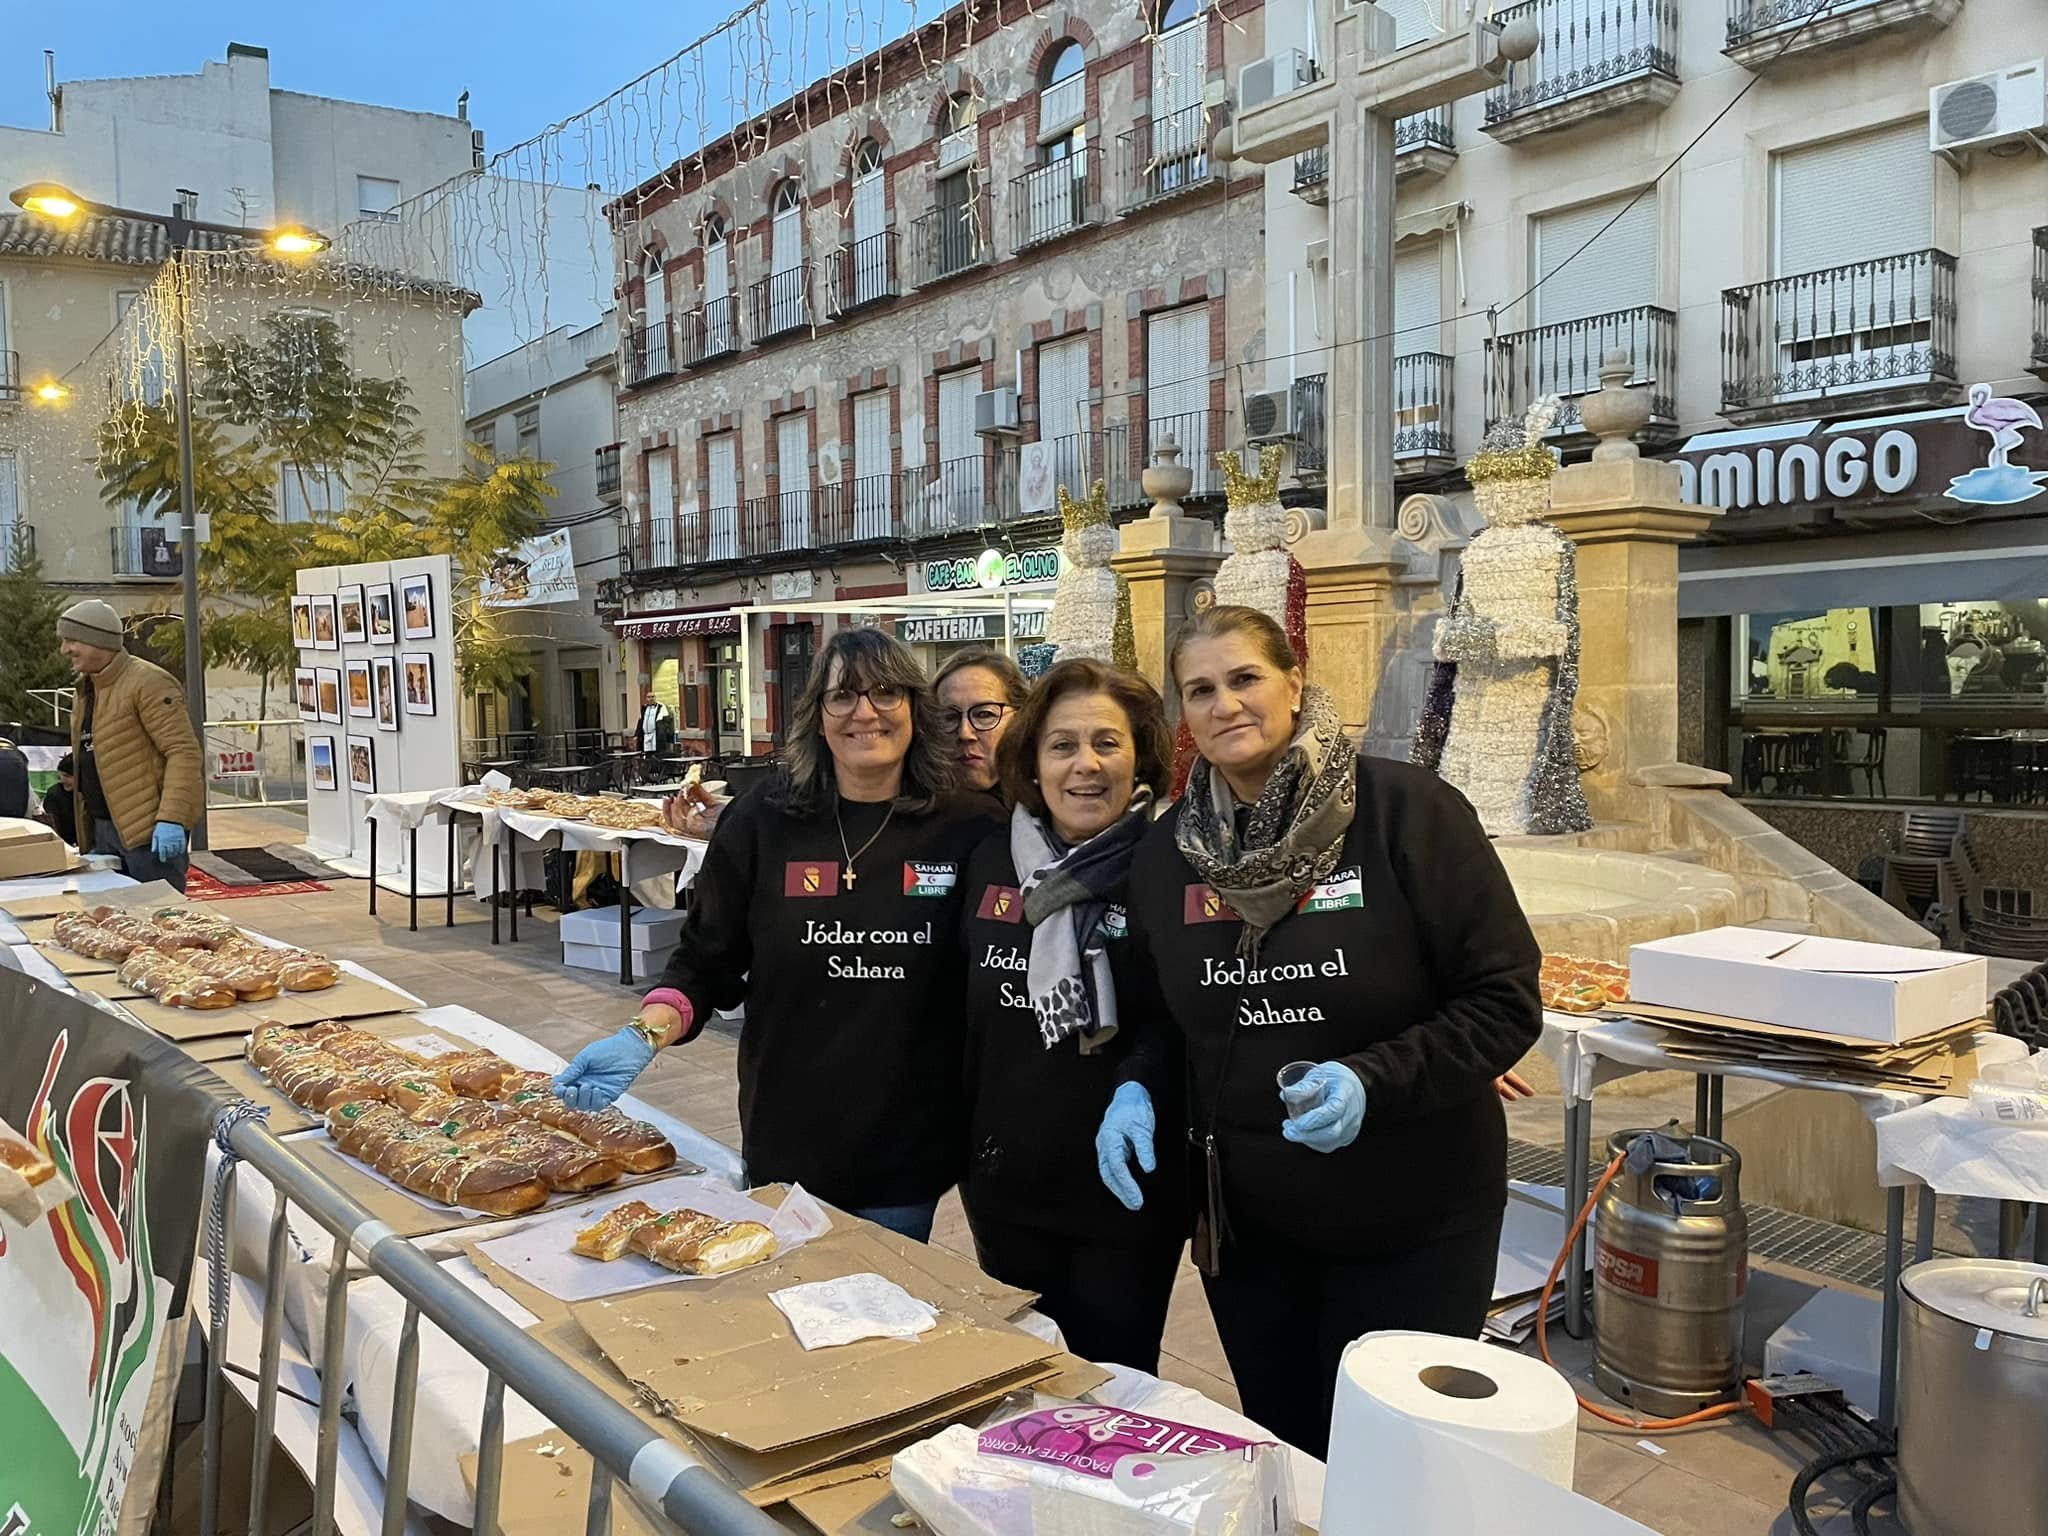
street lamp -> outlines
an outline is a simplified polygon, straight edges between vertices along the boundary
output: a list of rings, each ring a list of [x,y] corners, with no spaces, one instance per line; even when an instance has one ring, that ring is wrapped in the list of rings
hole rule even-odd
[[[60,184],[46,181],[19,187],[9,196],[24,211],[62,224],[82,214],[131,220],[160,227],[169,242],[172,267],[179,268],[198,235],[222,236],[287,257],[309,256],[327,250],[331,243],[325,236],[296,227],[257,230],[196,219],[197,193],[179,188],[170,214],[158,214],[94,202]],[[202,656],[189,368],[190,320],[186,288],[181,271],[174,287],[174,336],[182,578],[184,606],[184,672],[190,722],[204,757],[205,682]],[[58,404],[69,392],[59,383],[38,387],[37,399]],[[193,830],[193,848],[207,847],[203,794],[199,825]]]

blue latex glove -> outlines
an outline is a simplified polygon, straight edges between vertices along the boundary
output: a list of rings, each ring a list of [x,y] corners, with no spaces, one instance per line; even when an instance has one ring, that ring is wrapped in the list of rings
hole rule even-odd
[[[655,1048],[641,1031],[628,1025],[613,1035],[585,1047],[551,1083],[557,1097],[574,1109],[595,1112],[611,1106],[632,1084],[654,1058]]]
[[[1125,1082],[1116,1090],[1095,1137],[1099,1175],[1104,1184],[1128,1210],[1137,1211],[1143,1207],[1143,1195],[1129,1167],[1133,1155],[1142,1171],[1152,1173],[1157,1167],[1154,1147],[1155,1117],[1153,1104],[1146,1088],[1137,1082]]]
[[[186,854],[188,843],[187,829],[174,822],[160,821],[154,825],[150,845],[153,856],[159,860],[170,861]]]
[[[1360,1132],[1366,1108],[1366,1090],[1354,1070],[1338,1062],[1325,1062],[1313,1068],[1302,1080],[1303,1095],[1312,1086],[1320,1090],[1320,1096],[1283,1122],[1283,1138],[1322,1153],[1334,1152],[1352,1143]]]

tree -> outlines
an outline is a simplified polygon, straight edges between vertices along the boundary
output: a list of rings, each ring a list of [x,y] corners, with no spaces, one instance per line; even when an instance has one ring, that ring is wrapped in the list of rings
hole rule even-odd
[[[0,577],[0,720],[40,724],[47,718],[48,700],[33,698],[34,690],[68,688],[73,682],[72,668],[59,652],[56,621],[68,604],[64,595],[44,582],[41,563],[23,543],[17,543]]]

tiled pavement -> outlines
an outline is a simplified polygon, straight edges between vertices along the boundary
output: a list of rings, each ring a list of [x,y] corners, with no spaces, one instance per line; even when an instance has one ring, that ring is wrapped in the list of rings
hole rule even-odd
[[[490,946],[488,912],[472,900],[458,899],[456,926],[443,929],[441,904],[422,903],[420,932],[408,933],[403,899],[381,897],[379,918],[367,916],[365,884],[346,880],[327,892],[223,902],[222,914],[284,939],[362,963],[432,1004],[463,1002],[567,1056],[630,1018],[636,997],[609,974],[564,969],[551,910],[538,908],[517,945]],[[1668,1536],[1773,1536],[1793,1530],[1784,1505],[1791,1478],[1808,1452],[1796,1443],[1779,1443],[1746,1419],[1659,1436],[1653,1449],[1641,1433],[1610,1428],[1582,1414],[1576,1478],[1578,1490]],[[1760,1219],[1760,1255],[1749,1299],[1749,1356],[1759,1364],[1763,1339],[1822,1282],[1768,1255],[1795,1252],[1828,1273],[1847,1267],[1863,1279],[1870,1238],[1790,1217],[1781,1228]],[[721,1140],[737,1144],[736,1027],[719,1022],[696,1042],[657,1061],[635,1090],[651,1102]],[[1193,1268],[1184,1265],[1173,1298],[1161,1372],[1235,1406],[1235,1392]],[[1511,1115],[1517,1176],[1557,1178],[1561,1112],[1554,1096],[1517,1104]],[[1690,1084],[1619,1098],[1603,1108],[1596,1130],[1690,1116]],[[269,814],[225,813],[215,815],[212,841],[217,848],[296,840],[300,830]],[[1557,1363],[1590,1398],[1590,1350],[1559,1332],[1551,1339]],[[971,1256],[972,1247],[956,1196],[942,1206],[934,1241]],[[1819,1526],[1826,1536],[1850,1536],[1847,1515],[1836,1512]],[[1874,1532],[1900,1529],[1880,1514]]]

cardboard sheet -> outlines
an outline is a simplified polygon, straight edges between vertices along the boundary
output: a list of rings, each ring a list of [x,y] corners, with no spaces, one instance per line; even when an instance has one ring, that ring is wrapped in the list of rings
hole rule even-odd
[[[1044,1365],[1055,1349],[1001,1322],[964,1294],[953,1294],[860,1228],[831,1232],[793,1255],[701,1287],[669,1287],[587,1303],[573,1313],[607,1356],[655,1403],[694,1431],[758,1454],[787,1450],[809,1441],[845,1434]],[[942,1309],[939,1326],[913,1341],[871,1340],[806,1355],[767,1293],[773,1289],[865,1272],[879,1273]],[[646,1346],[659,1338],[659,1353]]]
[[[80,978],[111,974],[118,970],[119,962],[94,958],[78,954],[52,942],[47,942],[48,935],[46,930],[36,936],[38,950],[48,962],[68,977]]]
[[[499,1522],[490,1532],[478,1531],[475,1536],[552,1536],[583,1529],[588,1512],[593,1462],[589,1454],[560,1431],[551,1431],[504,1445]],[[669,1536],[673,1529],[665,1520],[652,1519],[623,1483],[613,1480],[610,1516],[612,1536]],[[462,1477],[473,1497],[476,1485],[478,1456],[472,1452],[458,1458]]]
[[[409,998],[384,985],[346,972],[334,987],[315,992],[285,993],[263,1002],[239,1004],[225,1009],[199,1010],[167,1007],[148,997],[123,999],[121,1004],[138,1022],[169,1039],[180,1043],[213,1036],[249,1034],[259,1023],[276,1022],[292,1027],[333,1020],[344,1020],[403,1011],[412,1006]],[[94,977],[80,978],[81,988],[94,981]]]
[[[157,881],[83,893],[59,892],[0,901],[0,911],[16,919],[46,919],[103,905],[125,909],[150,906],[187,904],[182,894],[166,882]]]
[[[269,1111],[266,1123],[273,1134],[282,1136],[322,1125],[320,1117],[302,1109],[272,1087],[238,1052],[233,1057],[209,1063],[212,1071],[226,1082],[234,1092]]]
[[[791,1498],[790,1507],[823,1536],[900,1536],[892,1521],[904,1509],[893,1493],[886,1459],[878,1472]]]

